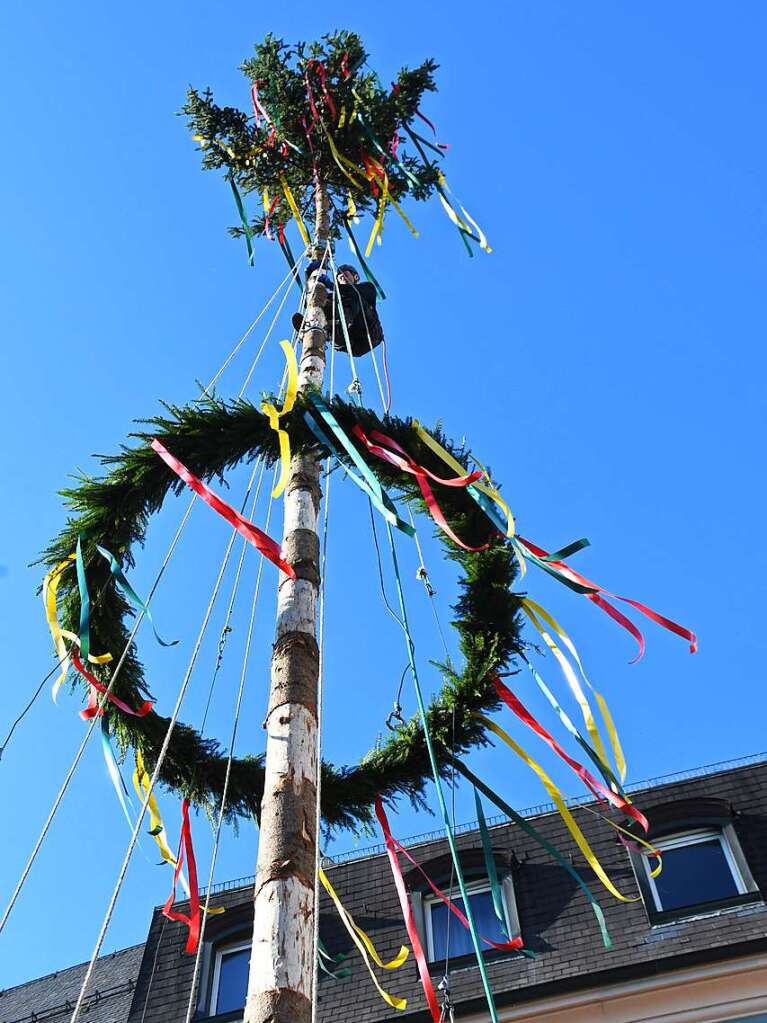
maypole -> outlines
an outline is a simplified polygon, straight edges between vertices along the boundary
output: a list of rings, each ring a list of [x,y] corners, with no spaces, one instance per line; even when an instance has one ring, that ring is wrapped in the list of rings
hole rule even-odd
[[[206,400],[143,421],[152,431],[134,434],[140,444],[105,459],[106,477],[86,477],[65,494],[75,513],[46,550],[45,612],[62,669],[57,688],[71,666],[89,694],[86,720],[104,715],[101,739],[120,800],[119,772],[109,747],[110,734],[134,749],[142,806],[85,981],[100,950],[147,808],[152,816],[151,833],[176,872],[164,915],[188,928],[187,951],[199,955],[205,924],[195,877],[189,808],[219,806],[221,820],[261,814],[245,1023],[311,1023],[316,959],[316,881],[323,883],[381,998],[398,1011],[409,1004],[381,988],[368,957],[374,944],[353,919],[317,861],[319,816],[328,828],[355,828],[379,819],[404,920],[432,1021],[441,1023],[449,1009],[447,987],[440,1007],[407,896],[398,857],[419,865],[393,835],[386,815],[399,796],[421,805],[432,782],[442,814],[463,911],[432,886],[470,933],[491,1020],[498,1019],[482,950],[519,951],[523,936],[506,934],[489,836],[482,836],[502,941],[483,937],[477,929],[442,787],[448,769],[474,784],[481,827],[479,791],[525,830],[572,876],[591,905],[605,949],[612,947],[603,913],[580,873],[463,762],[494,733],[540,778],[594,875],[612,896],[629,902],[601,866],[548,773],[489,715],[505,708],[572,769],[605,811],[631,818],[630,828],[601,815],[606,825],[659,856],[636,831],[649,832],[649,822],[624,791],[626,760],[607,702],[592,686],[571,637],[544,607],[514,588],[515,577],[533,565],[591,603],[635,638],[641,658],[645,641],[628,608],[697,646],[695,633],[633,598],[620,596],[580,574],[569,561],[589,544],[582,538],[551,552],[516,533],[513,513],[481,463],[442,434],[407,419],[363,407],[354,358],[374,355],[375,294],[385,296],[366,260],[381,241],[387,212],[417,236],[403,202],[437,197],[467,250],[491,251],[483,232],[449,188],[441,167],[445,148],[419,104],[434,88],[434,61],[401,71],[388,87],[369,66],[363,45],[354,33],[337,32],[311,44],[289,45],[269,35],[242,66],[250,81],[251,113],[215,104],[211,92],[189,91],[184,109],[206,168],[224,170],[234,197],[250,264],[258,236],[278,242],[296,276],[308,254],[298,365],[287,341],[288,389],[280,412],[267,400],[257,406],[239,396],[229,403],[206,390]],[[214,741],[177,718],[213,605],[208,610],[171,719],[156,711],[132,643],[139,623],[129,632],[130,607],[150,613],[123,573],[145,536],[149,516],[183,482],[279,571],[275,640],[272,653],[264,757],[226,755]],[[419,712],[409,723],[401,718],[398,689],[390,737],[351,768],[319,763],[317,610],[320,591],[320,467],[326,457],[342,467],[386,525],[410,668]],[[408,543],[416,528],[404,520],[396,502],[432,517],[447,557],[462,567],[455,621],[463,666],[443,665],[443,686],[427,706],[421,687],[392,532]],[[255,456],[282,464],[274,498],[284,493],[283,548],[204,483]],[[516,657],[525,664],[569,735],[593,764],[599,778],[571,756],[502,680]],[[183,859],[168,849],[153,790],[157,781],[182,793],[182,845],[189,864],[189,911],[173,909]],[[581,733],[533,664],[520,631],[523,618],[539,634],[584,721]],[[348,350],[355,401],[324,392],[325,351],[329,333]],[[366,282],[350,267],[335,281],[332,318],[325,271],[337,239],[345,235]],[[0,924],[0,931],[15,903],[82,751],[83,744]],[[366,246],[359,245],[352,229],[367,212],[373,220]],[[294,223],[305,247],[296,262],[285,230]],[[398,969],[410,955],[405,947],[390,964],[372,956],[381,969]],[[302,219],[314,206],[313,236]],[[254,219],[247,210],[255,197],[262,210]],[[236,736],[244,669],[232,734]]]
[[[297,573],[295,580],[283,575],[278,590],[277,613],[266,726],[266,761],[254,899],[254,922],[245,1023],[302,1023],[310,1021],[314,952],[314,899],[316,862],[317,696],[319,661],[316,624],[320,576],[317,523],[321,496],[319,455],[310,449],[292,457],[284,501],[283,552]],[[299,369],[298,394],[309,388],[321,389],[325,366],[326,316],[324,308],[329,297],[315,269],[306,282],[306,301]],[[315,188],[315,220],[312,257],[322,262],[329,244],[328,198],[318,181]]]

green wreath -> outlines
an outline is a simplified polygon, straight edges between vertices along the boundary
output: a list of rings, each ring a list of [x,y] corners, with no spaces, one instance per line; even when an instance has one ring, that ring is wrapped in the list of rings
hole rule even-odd
[[[112,551],[126,570],[134,564],[134,545],[144,543],[150,516],[160,508],[168,492],[184,488],[147,443],[155,436],[194,473],[204,480],[220,477],[236,464],[262,456],[269,465],[279,457],[277,438],[264,415],[251,402],[212,400],[190,406],[167,406],[168,414],[141,422],[150,429],[134,434],[143,444],[100,459],[108,472],[103,478],[82,477],[76,487],[61,492],[74,514],[40,559],[51,568],[70,555],[81,536],[89,591],[102,594],[91,610],[92,641],[98,649],[120,652],[127,647],[132,609],[109,579],[109,564],[95,552],[97,543]],[[460,596],[454,608],[464,664],[460,673],[442,663],[443,687],[427,709],[428,724],[441,770],[448,771],[450,753],[462,754],[486,742],[484,729],[471,712],[496,710],[499,703],[490,679],[520,651],[519,597],[510,590],[517,571],[513,551],[464,489],[440,488],[439,501],[450,527],[471,546],[489,545],[482,551],[465,551],[439,532],[447,557],[461,565]],[[371,821],[373,800],[377,794],[388,800],[401,794],[423,807],[425,786],[431,777],[421,722],[417,715],[351,767],[322,764],[322,815],[327,829],[354,829]],[[217,741],[178,721],[159,775],[162,782],[202,807],[221,799],[228,756]],[[347,433],[356,422],[366,430],[381,429],[400,444],[420,463],[438,473],[445,469],[418,436],[410,420],[379,416],[335,398],[330,406]],[[108,723],[123,753],[130,747],[140,750],[149,767],[154,766],[170,720],[152,711],[143,718],[133,718],[109,706]],[[226,812],[228,817],[258,815],[263,789],[263,755],[233,759]],[[113,694],[134,706],[150,695],[141,665],[131,645],[115,683]],[[370,466],[382,483],[414,509],[425,508],[414,477],[380,461]],[[321,447],[303,419],[308,400],[300,395],[292,412],[283,420],[294,451]],[[63,571],[60,585],[62,626],[77,632],[79,597],[74,566]],[[468,452],[455,447],[437,429],[431,434],[462,463]]]

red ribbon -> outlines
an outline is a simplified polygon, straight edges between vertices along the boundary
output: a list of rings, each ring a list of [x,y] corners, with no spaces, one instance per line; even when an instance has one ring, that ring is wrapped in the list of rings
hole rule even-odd
[[[593,588],[598,593],[584,594],[594,603],[630,632],[638,640],[639,652],[634,661],[639,660],[644,652],[645,646],[641,631],[599,594],[604,594],[631,605],[641,613],[663,627],[688,641],[691,653],[697,652],[697,638],[695,633],[653,610],[640,602],[612,593],[581,575],[563,561],[553,561],[549,563],[564,576],[582,585]],[[548,558],[548,552],[520,536],[516,538],[534,554],[542,558]]]
[[[396,853],[395,844],[380,796],[376,796],[375,811],[383,832],[388,856],[407,931],[412,947],[425,996],[434,1023],[440,1023],[442,1016],[428,967],[427,961],[422,947]]]
[[[418,108],[416,111],[416,115],[430,127],[435,137],[435,141],[437,138],[437,134],[435,126],[432,121],[427,118]],[[443,144],[437,141],[437,146],[442,149],[448,149],[450,148],[449,144]]]
[[[460,921],[465,928],[469,930],[469,922],[464,914],[432,881],[417,861],[413,858],[409,852],[390,832],[385,832],[387,849],[390,842],[393,850],[402,853],[405,857],[421,874],[433,892],[449,909]],[[495,942],[480,935],[482,942],[500,951],[514,951],[520,949],[523,944],[521,935],[508,942],[501,943]],[[377,797],[376,810],[377,816],[380,797]]]
[[[261,117],[263,117],[266,123],[269,124],[271,120],[267,112],[261,103],[258,94],[258,83],[253,83],[251,90],[251,96],[256,124],[260,129]]]
[[[265,212],[264,232],[271,242],[274,240],[270,227],[270,219],[283,197],[281,196],[275,196],[271,203],[269,209]]]
[[[348,52],[343,52],[341,59],[340,68],[344,79],[348,79],[351,77],[351,73],[348,68],[348,62],[349,56]]]
[[[338,120],[337,113],[337,109],[331,94],[327,86],[327,75],[325,66],[323,62],[317,61],[315,65],[317,73],[320,79],[320,83],[325,102],[334,121]]]
[[[135,710],[108,690],[107,686],[103,685],[83,664],[77,652],[73,648],[70,652],[73,665],[80,674],[87,680],[90,685],[88,706],[80,714],[81,718],[88,720],[103,714],[103,709],[99,708],[96,692],[105,694],[110,702],[129,715],[140,717],[146,716],[154,705],[149,701],[145,701],[139,709]]]
[[[437,476],[424,467],[417,464],[399,444],[387,436],[377,431],[371,431],[371,437],[381,443],[375,444],[368,438],[360,425],[356,423],[351,432],[374,454],[398,468],[415,476],[431,515],[443,531],[461,548],[468,551],[479,551],[487,549],[488,543],[476,548],[464,544],[450,529],[427,480],[427,476],[436,482],[446,486],[465,487],[479,479],[483,475],[479,470],[462,477],[446,479]]]
[[[196,952],[201,928],[201,915],[196,862],[193,848],[189,815],[189,801],[185,798],[182,802],[182,827],[176,866],[173,879],[172,890],[162,910],[162,914],[169,920],[183,923],[189,928],[185,951],[190,954]],[[187,857],[190,893],[189,902],[189,915],[174,911],[172,907],[175,900],[177,884],[181,873],[185,853]]]
[[[607,800],[614,806],[637,821],[647,834],[650,826],[645,816],[625,798],[613,792],[599,781],[582,765],[568,755],[565,751],[543,726],[534,718],[510,689],[497,677],[492,680],[497,694],[518,717],[547,743],[578,775],[597,800]]]
[[[151,446],[173,471],[212,508],[234,527],[242,536],[292,579],[296,578],[294,569],[283,559],[279,545],[265,533],[220,498],[168,451],[157,439],[152,439]]]

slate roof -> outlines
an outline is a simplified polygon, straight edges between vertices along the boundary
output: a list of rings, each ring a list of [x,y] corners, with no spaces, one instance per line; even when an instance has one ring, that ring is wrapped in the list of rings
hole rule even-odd
[[[0,1023],[44,1023],[64,1021],[72,1014],[88,964],[82,963],[0,992]],[[130,1010],[141,965],[144,947],[144,943],[98,958],[87,993],[82,1012],[83,1023],[125,1023]]]
[[[557,813],[544,813],[534,818],[534,826],[561,851],[568,852],[602,905],[615,948],[603,950],[595,917],[585,897],[570,878],[535,842],[511,823],[490,829],[495,854],[512,862],[518,908],[526,946],[538,954],[534,961],[516,955],[489,956],[488,971],[498,1004],[536,999],[566,990],[625,979],[767,949],[767,909],[762,901],[651,927],[642,901],[624,904],[607,895],[595,881]],[[735,815],[733,822],[753,877],[762,892],[767,892],[767,763],[761,763],[660,785],[636,793],[633,798],[652,820],[652,806],[691,799],[721,799],[730,805]],[[194,958],[184,955],[185,927],[167,922],[155,911],[129,1023],[184,1023]],[[379,852],[326,868],[333,885],[359,925],[366,929],[384,960],[393,957],[407,938],[386,855]],[[322,1023],[382,1023],[395,1019],[410,1023],[428,1018],[414,963],[410,960],[400,970],[377,974],[386,990],[408,999],[407,1011],[395,1013],[378,997],[359,955],[351,949],[352,976],[347,980],[321,980],[319,1017]],[[629,897],[639,894],[627,854],[605,826],[586,811],[574,811],[589,842],[617,887]],[[207,935],[215,941],[245,936],[252,923],[252,883],[218,894],[215,903],[229,907],[224,915],[210,918]],[[451,974],[452,999],[466,1011],[483,1007],[477,967],[463,960]],[[350,940],[323,892],[320,910],[320,934],[331,952],[350,952]],[[421,863],[447,854],[445,841],[407,845]],[[462,851],[480,850],[478,831],[461,833],[457,843]],[[390,819],[396,835],[396,816]],[[435,984],[442,971],[435,969]]]

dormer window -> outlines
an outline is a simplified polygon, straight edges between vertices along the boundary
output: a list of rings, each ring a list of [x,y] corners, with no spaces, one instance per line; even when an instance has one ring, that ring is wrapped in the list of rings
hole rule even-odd
[[[251,943],[247,941],[223,946],[216,948],[212,982],[210,1015],[216,1016],[242,1010],[246,1002]]]
[[[655,845],[662,854],[662,871],[655,879],[650,875],[656,861],[645,856],[643,862],[657,912],[668,912],[733,898],[747,893],[748,889],[723,830],[702,829],[687,832],[656,841]]]
[[[645,811],[650,823],[649,841],[662,853],[662,870],[654,879],[650,873],[657,865],[656,859],[634,847],[629,852],[650,922],[656,924],[726,909],[762,899],[758,887],[754,881],[736,831],[734,812],[730,805],[719,799],[705,798],[660,804]]]
[[[469,932],[449,910],[445,903],[434,896],[424,900],[423,905],[429,960],[433,962],[473,954],[474,950]],[[478,932],[483,937],[499,943],[508,941],[510,937],[516,936],[511,922],[506,898],[503,899],[505,933],[495,912],[489,883],[484,879],[466,885],[472,911]],[[460,896],[454,893],[453,902],[458,909],[465,913],[464,902]],[[486,945],[487,950],[491,951],[493,947]]]

